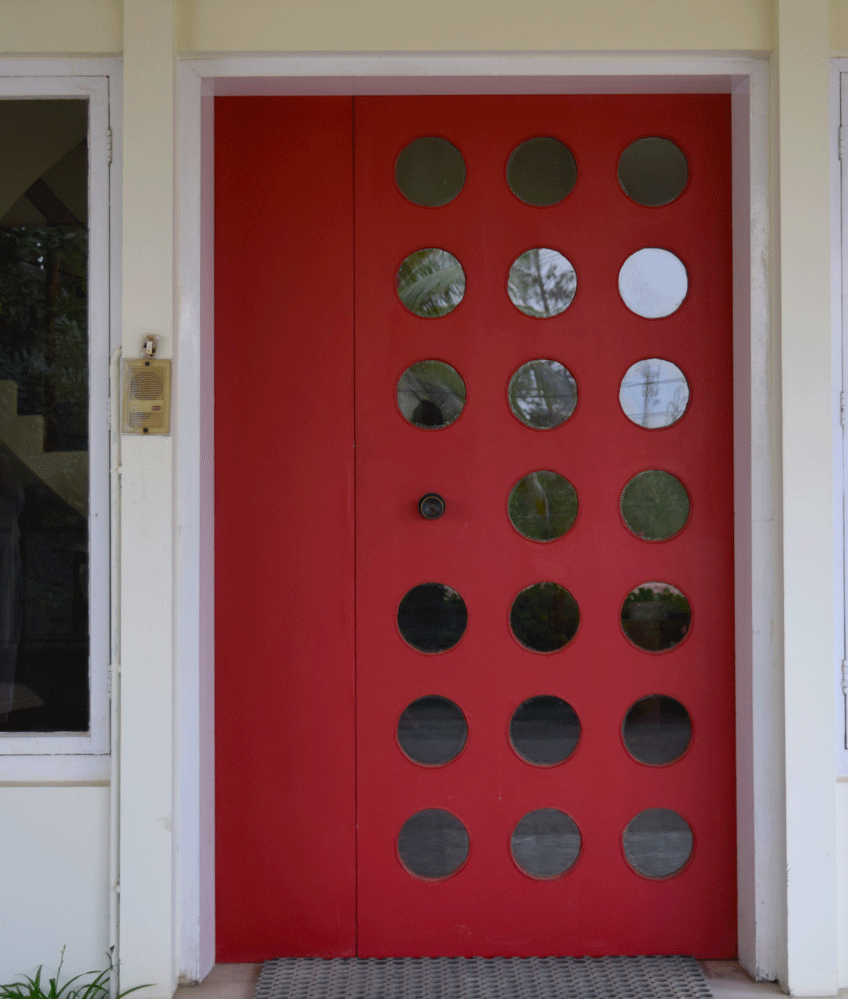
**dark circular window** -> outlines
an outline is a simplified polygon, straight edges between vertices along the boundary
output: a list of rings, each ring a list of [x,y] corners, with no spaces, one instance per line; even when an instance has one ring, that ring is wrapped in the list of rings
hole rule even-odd
[[[426,653],[436,653],[443,652],[455,646],[463,636],[467,625],[468,615],[464,600],[457,591],[442,583],[422,583],[407,592],[400,602],[397,614],[397,624],[401,635],[408,644],[419,651]]]
[[[556,808],[541,808],[528,813],[517,824],[511,836],[510,849],[513,859],[521,871],[530,877],[547,880],[561,877],[576,862],[581,846],[581,837],[578,827],[572,818]]]
[[[570,592],[558,583],[545,581],[536,583],[522,590],[513,601],[510,613],[510,625],[514,636],[520,644],[531,651],[542,653],[556,652],[566,646],[575,637],[579,624],[580,616],[577,602]]]
[[[454,814],[442,809],[428,808],[413,815],[405,822],[398,835],[397,848],[400,861],[410,874],[425,880],[438,880],[454,874],[464,863],[469,853],[469,838],[465,826]]]
[[[579,719],[572,706],[559,697],[551,695],[540,695],[525,700],[516,709],[510,721],[509,732],[510,741],[517,754],[525,761],[537,766],[553,766],[563,762],[572,754],[580,738],[581,727]]]
[[[428,695],[411,702],[403,712],[399,720],[397,733],[398,743],[405,754],[416,763],[431,766],[443,765],[455,759],[465,746],[468,730],[465,717],[460,707],[452,701],[439,695]]]
[[[675,699],[664,695],[649,695],[638,700],[630,707],[622,725],[622,735],[626,748],[635,759],[644,764],[657,766],[672,763],[681,757],[688,747],[691,739],[692,727],[690,716],[684,705]]]
[[[661,652],[675,647],[685,638],[691,625],[692,612],[688,599],[680,590],[669,584],[661,582],[646,582],[637,587],[627,595],[621,609],[621,626],[628,639],[640,649],[651,652]]]

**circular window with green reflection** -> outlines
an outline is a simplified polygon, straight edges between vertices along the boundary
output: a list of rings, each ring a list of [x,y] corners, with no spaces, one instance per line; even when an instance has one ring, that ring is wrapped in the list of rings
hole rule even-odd
[[[442,429],[452,424],[461,414],[466,402],[466,387],[464,381],[455,368],[443,361],[435,359],[427,359],[412,364],[404,372],[399,380],[396,391],[397,405],[404,418],[414,426],[424,429]]]
[[[559,539],[570,530],[576,519],[578,511],[578,500],[576,491],[571,483],[558,473],[546,469],[527,473],[514,485],[508,498],[508,515],[513,526],[524,538],[539,542],[548,542]]]
[[[647,541],[659,541],[671,539],[682,530],[689,518],[690,508],[689,495],[684,485],[673,475],[662,470],[653,469],[641,472],[631,478],[622,491],[620,505],[622,517],[628,529],[636,536]]]
[[[399,299],[408,310],[417,316],[429,319],[440,318],[450,313],[458,306],[465,294],[466,280],[464,269],[457,258],[444,249],[430,247],[417,250],[407,256],[401,264],[396,274],[396,289]]]

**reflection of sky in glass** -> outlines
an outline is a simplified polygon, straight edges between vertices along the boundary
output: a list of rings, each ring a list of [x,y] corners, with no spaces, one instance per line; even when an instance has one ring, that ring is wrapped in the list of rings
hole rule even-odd
[[[629,368],[620,386],[619,399],[623,411],[632,422],[649,429],[669,426],[678,421],[685,412],[689,399],[689,387],[686,378],[677,366],[666,360],[651,358],[636,363]]]
[[[570,305],[576,291],[577,280],[575,270],[569,261],[558,251],[548,248],[533,248],[520,255],[511,266],[508,281],[508,294],[514,305],[524,313],[536,318],[547,318],[558,315]]]
[[[680,307],[688,291],[688,277],[685,267],[678,257],[666,250],[650,247],[637,251],[626,260],[619,273],[619,292],[624,302],[633,313],[646,318],[662,318],[672,314]]]

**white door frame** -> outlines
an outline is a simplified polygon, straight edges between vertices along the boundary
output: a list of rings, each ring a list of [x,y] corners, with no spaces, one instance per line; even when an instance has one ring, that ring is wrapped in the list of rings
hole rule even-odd
[[[213,384],[213,97],[225,94],[602,93],[721,92],[731,94],[733,161],[735,544],[737,713],[738,932],[740,962],[756,978],[775,979],[785,947],[785,793],[777,760],[783,759],[783,719],[774,710],[773,691],[782,684],[782,651],[771,624],[780,617],[779,540],[772,511],[777,430],[770,393],[772,356],[769,255],[768,61],[741,56],[579,56],[544,54],[450,55],[349,54],[217,57],[182,61],[179,71],[179,275],[180,299],[175,406],[177,507],[176,594],[177,802],[177,896],[178,970],[188,980],[202,979],[214,961],[214,733]]]

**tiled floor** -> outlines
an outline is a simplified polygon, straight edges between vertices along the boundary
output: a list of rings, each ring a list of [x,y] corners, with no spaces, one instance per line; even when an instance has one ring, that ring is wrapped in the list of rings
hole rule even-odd
[[[222,964],[216,965],[201,985],[181,986],[177,991],[175,999],[252,999],[261,964]],[[765,999],[770,996],[783,994],[775,983],[754,983],[735,961],[703,961],[702,965],[715,999]]]

